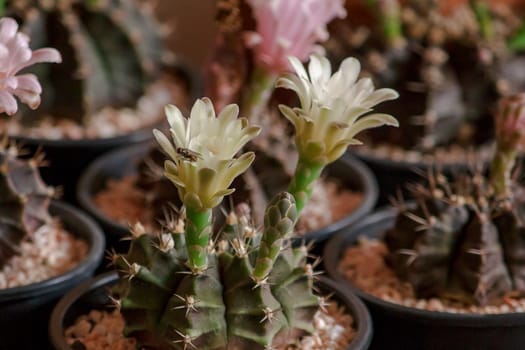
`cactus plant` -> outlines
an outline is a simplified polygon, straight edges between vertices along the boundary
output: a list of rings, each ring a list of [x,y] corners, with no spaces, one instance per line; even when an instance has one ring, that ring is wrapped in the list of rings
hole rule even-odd
[[[362,60],[366,74],[370,75],[378,86],[391,87],[400,92],[400,99],[386,106],[382,110],[399,116],[403,128],[386,133],[382,131],[369,133],[372,139],[427,153],[433,153],[436,146],[447,146],[454,143],[462,145],[480,145],[493,139],[492,113],[496,106],[492,103],[502,96],[521,91],[525,80],[517,68],[523,61],[523,55],[518,49],[504,43],[520,41],[519,31],[522,21],[520,15],[505,4],[491,6],[483,1],[472,1],[452,7],[438,1],[409,1],[387,0],[370,2],[374,8],[361,10],[379,14],[363,26],[354,26],[355,18],[350,17],[347,23],[341,21],[334,25],[332,37],[327,45],[331,58],[336,61],[351,49]]]
[[[34,158],[28,160],[19,158],[17,147],[8,143],[6,137],[0,140],[0,268],[13,256],[19,252],[18,247],[21,241],[37,229],[51,220],[48,210],[49,203],[55,192],[52,188],[46,186],[40,178],[38,168],[42,161],[42,157],[38,155]]]
[[[118,108],[125,107],[134,107],[138,98],[144,94],[149,82],[158,75],[162,62],[165,57],[158,25],[151,16],[151,6],[139,5],[132,0],[100,1],[69,0],[63,1],[13,0],[6,3],[6,13],[21,22],[23,30],[31,37],[33,47],[49,46],[57,48],[62,53],[64,64],[56,66],[48,66],[34,70],[44,88],[41,108],[34,112],[24,110],[21,114],[23,121],[28,122],[41,117],[67,118],[79,123],[87,123],[90,115],[107,106]]]
[[[55,191],[43,183],[38,170],[43,161],[43,156],[40,152],[30,159],[19,158],[19,150],[14,143],[10,143],[6,135],[0,134],[0,269],[4,266],[11,257],[19,253],[19,244],[39,228],[51,220],[48,208]],[[24,68],[40,62],[60,62],[62,56],[56,50],[49,48],[44,48],[34,51],[29,48],[29,38],[18,31],[18,24],[11,18],[5,17],[0,19],[0,70],[2,74],[0,92],[0,111],[10,115],[14,114],[18,110],[18,106],[15,96],[32,109],[39,107],[41,88],[38,78],[31,74],[17,74]]]
[[[519,150],[523,150],[525,130],[525,96],[519,95],[503,99],[496,117],[497,133],[497,148],[492,162],[490,178],[486,178],[480,171],[471,176],[466,174],[452,183],[438,173],[429,175],[430,187],[414,186],[413,191],[418,204],[413,208],[400,202],[400,211],[394,227],[386,233],[385,240],[389,250],[388,261],[400,277],[410,282],[419,297],[439,296],[484,305],[492,302],[510,292],[525,292],[523,254],[525,247],[523,218],[523,188],[512,178],[511,173]]]
[[[385,124],[396,124],[392,116],[368,113],[377,103],[397,96],[392,90],[374,90],[369,80],[356,81],[359,65],[350,58],[332,78],[331,68],[326,58],[311,56],[310,78],[297,58],[290,58],[299,75],[288,74],[278,84],[296,90],[303,104],[300,109],[280,108],[296,127],[299,161],[289,187],[290,191],[277,194],[266,206],[262,233],[255,228],[245,205],[227,215],[224,227],[216,236],[212,231],[213,209],[219,206],[225,196],[236,190],[230,187],[236,178],[248,169],[254,159],[253,152],[239,153],[243,146],[257,135],[261,129],[250,125],[246,119],[236,119],[239,112],[237,105],[227,105],[216,118],[212,101],[206,98],[196,101],[187,120],[176,106],[167,106],[166,112],[173,141],[157,130],[153,131],[157,140],[168,159],[165,163],[165,175],[176,187],[184,208],[180,217],[169,222],[165,231],[157,236],[147,234],[140,224],[132,230],[130,250],[125,255],[114,254],[111,259],[118,269],[121,282],[116,289],[114,299],[126,321],[125,335],[134,337],[141,347],[164,349],[274,349],[313,331],[312,318],[321,304],[314,292],[314,267],[306,261],[308,250],[304,247],[292,248],[290,240],[297,220],[323,167],[337,159],[360,131]],[[323,132],[312,133],[313,128]]]

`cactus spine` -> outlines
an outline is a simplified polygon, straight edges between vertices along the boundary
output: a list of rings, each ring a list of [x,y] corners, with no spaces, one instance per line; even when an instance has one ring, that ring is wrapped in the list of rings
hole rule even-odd
[[[129,253],[115,258],[121,276],[120,303],[121,311],[126,320],[125,334],[136,338],[142,346],[153,346],[163,349],[185,349],[192,346],[201,349],[266,349],[273,345],[284,344],[291,334],[312,330],[311,320],[319,305],[318,298],[312,293],[313,277],[307,264],[304,247],[291,248],[288,242],[298,215],[293,198],[289,193],[281,193],[272,200],[266,210],[264,231],[262,235],[249,225],[250,219],[232,213],[216,245],[207,250],[208,269],[202,270],[192,269],[188,256],[193,253],[187,245],[186,251],[175,249],[174,241],[181,233],[169,232],[155,237],[135,229]]]
[[[386,233],[386,243],[389,249],[388,261],[400,277],[410,282],[418,296],[425,297],[443,296],[483,305],[490,303],[510,292],[525,292],[523,254],[525,250],[523,206],[525,193],[522,187],[512,179],[511,174],[519,150],[523,151],[525,143],[525,94],[503,98],[495,118],[497,145],[489,179],[478,173],[451,185],[442,175],[430,175],[430,190],[418,185],[413,191],[418,203],[414,209],[402,205],[394,227]]]

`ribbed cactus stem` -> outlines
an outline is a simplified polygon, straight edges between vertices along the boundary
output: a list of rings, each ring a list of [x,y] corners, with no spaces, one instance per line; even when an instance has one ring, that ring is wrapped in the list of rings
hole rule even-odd
[[[249,87],[246,94],[243,99],[241,115],[251,120],[258,120],[262,112],[267,105],[274,90],[274,87],[277,76],[274,74],[260,67],[257,67],[252,74]]]
[[[298,216],[301,212],[311,196],[315,182],[320,176],[325,164],[321,163],[312,163],[300,158],[297,165],[294,175],[287,191],[292,194],[295,198]]]
[[[297,211],[294,199],[292,195],[286,192],[282,192],[275,196],[268,205],[265,212],[264,225],[264,231],[262,239],[260,243],[255,268],[253,272],[253,279],[258,282],[262,281],[268,277],[278,256],[282,246],[283,239],[290,235],[293,231],[294,226],[297,219]]]
[[[186,206],[186,230],[185,235],[188,257],[187,266],[194,272],[201,272],[207,269],[207,251],[211,232],[212,232],[212,209],[196,210]]]
[[[491,178],[490,176],[491,183],[496,195],[499,196],[507,195],[512,185],[512,180],[511,176],[515,163],[517,155],[517,151],[514,149],[509,149],[503,148],[498,145],[497,149],[492,161],[491,168]]]

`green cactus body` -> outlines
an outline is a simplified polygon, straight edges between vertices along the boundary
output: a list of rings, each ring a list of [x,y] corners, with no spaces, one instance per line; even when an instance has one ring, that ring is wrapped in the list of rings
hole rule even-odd
[[[482,176],[478,175],[456,184],[440,183],[437,190],[412,192],[419,199],[416,208],[402,208],[398,216],[394,227],[386,232],[385,241],[389,251],[387,261],[394,269],[399,277],[411,283],[418,297],[443,297],[483,305],[489,304],[511,291],[525,291],[523,267],[525,263],[525,231],[517,204],[501,207],[501,200]]]
[[[459,245],[453,268],[454,273],[450,281],[451,289],[453,294],[455,289],[466,290],[479,304],[486,304],[505,293],[512,290],[513,285],[511,279],[504,261],[503,253],[503,249],[499,241],[499,237],[497,228],[487,216],[482,214],[473,216],[471,221],[464,229],[462,240]],[[502,235],[507,234],[502,231]]]
[[[299,214],[301,212],[311,196],[315,182],[320,176],[325,164],[319,163],[312,163],[299,159],[296,170],[293,177],[288,190],[294,197],[297,204],[297,210]]]
[[[139,5],[133,0],[114,0],[90,2],[78,0],[54,1],[49,2],[12,0],[7,2],[6,13],[22,22],[22,27],[31,37],[33,47],[54,47],[62,53],[63,64],[35,67],[32,72],[38,76],[43,88],[41,107],[36,111],[22,110],[22,119],[29,121],[39,116],[50,116],[58,118],[67,118],[82,123],[87,122],[90,115],[102,108],[108,106],[118,108],[135,106],[139,97],[143,95],[148,82],[152,80],[160,70],[163,53],[162,40],[158,25],[154,20],[146,6]]]
[[[504,258],[513,282],[515,291],[525,291],[525,227],[519,214],[516,210],[512,210],[508,208],[504,208],[496,214],[494,222],[499,232],[505,233],[501,235],[501,242],[504,249]]]
[[[48,208],[51,198],[54,194],[53,190],[45,185],[39,176],[37,159],[25,160],[18,158],[14,147],[3,147],[0,141],[0,268],[4,265],[9,258],[18,253],[18,246],[22,240],[43,225],[51,220]]]
[[[122,313],[126,321],[125,334],[136,338],[141,346],[148,346],[159,349],[186,349],[194,347],[202,350],[225,349],[267,349],[273,346],[285,345],[290,338],[312,330],[311,320],[319,305],[319,300],[313,293],[313,277],[310,266],[306,264],[306,251],[303,247],[282,249],[287,246],[296,218],[297,212],[293,198],[290,194],[279,194],[267,207],[263,237],[251,227],[247,218],[231,214],[226,221],[225,230],[220,236],[215,248],[208,249],[208,268],[201,271],[191,270],[184,247],[177,249],[173,241],[150,236],[145,234],[133,237],[128,254],[116,257],[121,279],[117,294]]]

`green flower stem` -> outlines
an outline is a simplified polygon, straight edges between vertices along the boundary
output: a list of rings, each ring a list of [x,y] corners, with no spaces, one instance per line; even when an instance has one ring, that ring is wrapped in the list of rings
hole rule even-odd
[[[252,121],[254,120],[258,120],[268,103],[274,90],[274,85],[278,75],[269,72],[259,67],[257,67],[253,72],[247,93],[244,97],[242,105],[242,111],[241,116],[247,118]]]
[[[471,6],[473,9],[477,19],[483,38],[488,40],[492,38],[493,34],[492,22],[490,12],[489,6],[483,1],[477,0],[471,0]]]
[[[321,163],[314,163],[306,161],[300,158],[297,165],[294,175],[290,184],[288,190],[294,197],[296,201],[297,211],[299,216],[309,199],[310,199],[315,181],[319,178],[321,173],[324,168],[325,164]]]
[[[258,282],[263,280],[269,275],[278,256],[282,246],[283,239],[292,234],[297,218],[297,212],[293,196],[288,193],[284,192],[276,196],[272,200],[268,205],[265,211],[264,226],[264,232],[259,246],[256,263],[255,267],[252,274],[254,280]]]
[[[186,231],[185,235],[188,255],[188,267],[195,272],[203,271],[207,269],[207,253],[210,236],[212,229],[212,209],[200,210],[195,210],[189,207],[186,207]]]
[[[385,36],[387,40],[391,45],[395,45],[400,42],[401,37],[402,39],[402,34],[401,13],[400,6],[397,0],[380,0],[379,3],[381,15],[381,19],[384,32]]]
[[[0,16],[4,16],[5,12],[5,0],[0,0]]]
[[[503,149],[498,145],[495,156],[492,161],[491,168],[491,176],[490,180],[494,190],[497,196],[503,196],[508,195],[511,187],[511,177],[512,171],[514,167],[517,155],[516,150],[512,149]]]
[[[510,48],[511,49],[515,51],[521,51],[525,50],[525,23],[524,21],[518,30],[517,31],[515,35],[510,39],[508,44]]]
[[[366,2],[369,7],[371,7],[375,13],[379,7],[379,14],[384,34],[387,41],[391,46],[396,46],[398,43],[403,42],[402,23],[401,18],[401,8],[399,2],[396,0],[367,0]]]

